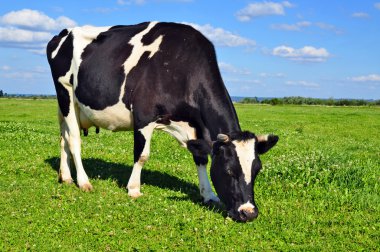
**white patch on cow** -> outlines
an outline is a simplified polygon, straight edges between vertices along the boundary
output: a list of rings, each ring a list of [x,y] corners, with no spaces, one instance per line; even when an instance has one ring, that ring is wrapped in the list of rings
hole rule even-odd
[[[128,195],[133,198],[137,198],[141,196],[143,194],[140,192],[141,182],[141,171],[143,166],[140,162],[136,162],[133,167],[133,169],[130,177],[128,183],[127,187],[128,191]]]
[[[132,52],[123,65],[125,75],[127,76],[130,71],[138,64],[138,62],[143,54],[148,51],[150,52],[149,58],[153,57],[155,53],[159,51],[159,47],[162,41],[164,35],[160,35],[152,44],[144,46],[142,42],[141,41],[144,35],[145,35],[159,22],[151,22],[146,29],[135,35],[135,36],[130,39],[129,44],[133,46]],[[121,86],[121,90],[119,99],[120,101],[123,97],[125,93],[125,92],[126,78]]]
[[[188,146],[186,145],[187,141],[196,139],[196,133],[195,128],[191,127],[188,122],[178,121],[170,121],[170,125],[158,124],[157,124],[156,128],[163,131],[168,133],[174,137],[183,147],[184,147]]]
[[[102,110],[94,110],[87,106],[77,101],[79,107],[80,113],[80,125],[84,128],[88,128],[93,125],[113,131],[132,130],[133,128],[133,116],[130,110],[127,109],[124,103],[120,101],[116,104],[112,106],[107,107]]]
[[[87,106],[77,101],[80,112],[80,123],[81,127],[86,128],[89,126],[95,125],[112,131],[131,130],[133,129],[133,115],[131,111],[127,109],[125,105],[122,101],[125,93],[126,77],[122,84],[120,91],[119,99],[118,103],[112,106],[109,106],[103,110],[94,110]],[[146,29],[132,37],[129,42],[133,47],[131,54],[123,64],[124,69],[126,76],[132,68],[136,66],[144,52],[150,52],[150,59],[158,50],[164,36],[159,36],[152,44],[144,46],[141,41],[144,35],[148,33],[158,22],[151,22]],[[75,69],[74,76],[74,91],[77,85],[77,80],[78,71],[81,61],[81,55],[86,46],[92,42],[101,32],[107,31],[110,27],[97,27],[86,26],[82,27],[78,27],[73,29],[74,39],[74,60],[73,69]]]
[[[255,139],[250,139],[246,141],[232,141],[236,148],[237,155],[244,175],[245,182],[248,184],[251,182],[251,173],[252,163],[255,158]]]
[[[62,38],[61,39],[56,49],[52,52],[51,57],[53,59],[55,58],[59,51],[63,43],[66,39],[69,36],[67,35]],[[71,33],[71,29],[67,29],[69,33],[70,31]]]
[[[145,162],[148,158],[150,154],[150,145],[153,132],[157,125],[155,122],[151,122],[153,123],[150,123],[146,126],[143,128],[139,130],[144,137],[146,142],[145,143],[143,150],[140,156],[141,162]]]
[[[73,61],[74,65],[72,64],[73,65],[73,69],[75,69],[74,74],[74,91],[77,85],[77,79],[80,63],[81,65],[82,60],[81,56],[85,48],[102,32],[104,32],[110,29],[110,26],[104,27],[82,26],[84,27],[76,27],[72,29],[73,39]]]
[[[253,204],[248,201],[247,203],[243,204],[240,206],[239,206],[238,210],[239,212],[244,211],[248,212],[249,213],[253,213],[254,210],[252,210],[256,207]]]
[[[204,165],[199,165],[201,166],[197,166],[197,170],[199,182],[199,187],[200,193],[204,200],[204,202],[212,201],[217,202],[219,202],[220,201],[218,197],[213,192],[208,178],[206,166]]]

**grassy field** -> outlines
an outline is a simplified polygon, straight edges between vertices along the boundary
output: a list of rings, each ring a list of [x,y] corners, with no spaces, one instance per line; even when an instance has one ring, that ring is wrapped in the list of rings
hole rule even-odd
[[[224,213],[203,205],[198,192],[196,169],[188,152],[178,146],[177,142],[165,133],[157,132],[153,137],[151,158],[142,171],[142,188],[143,196],[136,200],[129,198],[125,189],[133,163],[133,137],[131,132],[114,133],[102,130],[98,136],[92,128],[88,137],[83,137],[83,162],[95,190],[86,194],[73,185],[63,185],[57,183],[57,171],[59,167],[59,133],[56,115],[57,106],[55,100],[0,99],[0,251],[170,251],[174,250],[221,251],[303,250],[312,251],[379,251],[380,245],[380,107],[339,107],[236,105],[242,128],[258,133],[277,133],[280,137],[279,144],[263,157],[263,170],[256,179],[255,196],[260,212],[259,218],[250,223],[236,223],[224,217]]]

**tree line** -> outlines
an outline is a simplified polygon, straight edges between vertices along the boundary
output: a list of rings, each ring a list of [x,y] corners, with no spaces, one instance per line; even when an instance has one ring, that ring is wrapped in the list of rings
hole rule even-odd
[[[9,98],[21,98],[38,99],[55,99],[56,97],[56,95],[33,95],[15,94],[8,94],[6,93],[2,90],[0,90],[0,98],[4,97]]]
[[[336,106],[374,106],[372,105],[379,106],[380,104],[380,100],[375,100],[353,99],[335,99],[331,98],[327,99],[312,98],[296,96],[292,97],[276,98],[267,98],[260,100],[256,97],[250,98],[244,98],[238,102],[240,103],[247,104],[247,103],[252,104],[259,104],[282,105],[315,105]]]
[[[238,102],[240,103],[247,104],[259,104],[282,105],[314,105],[337,106],[380,106],[380,100],[375,100],[353,99],[336,99],[332,98],[326,99],[312,98],[297,96],[290,96],[292,97],[274,98],[269,98],[259,99],[258,97],[248,98],[244,98]],[[56,98],[56,95],[10,95],[0,90],[0,97],[24,98],[41,99],[47,99]]]

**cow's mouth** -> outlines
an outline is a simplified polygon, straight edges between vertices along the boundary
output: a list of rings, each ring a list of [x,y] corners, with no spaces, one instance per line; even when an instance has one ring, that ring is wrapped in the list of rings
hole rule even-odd
[[[228,216],[232,218],[234,221],[241,222],[248,222],[252,221],[258,217],[258,209],[256,208],[251,209],[253,210],[240,210],[240,211],[232,209],[233,210],[228,211]]]

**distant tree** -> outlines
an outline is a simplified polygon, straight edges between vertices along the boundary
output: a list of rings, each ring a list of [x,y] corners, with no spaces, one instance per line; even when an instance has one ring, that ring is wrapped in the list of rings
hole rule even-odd
[[[245,98],[240,101],[240,103],[252,103],[256,104],[254,103],[259,103],[258,98],[256,97],[252,98]]]
[[[3,90],[0,90],[0,97],[3,97],[4,95]]]

